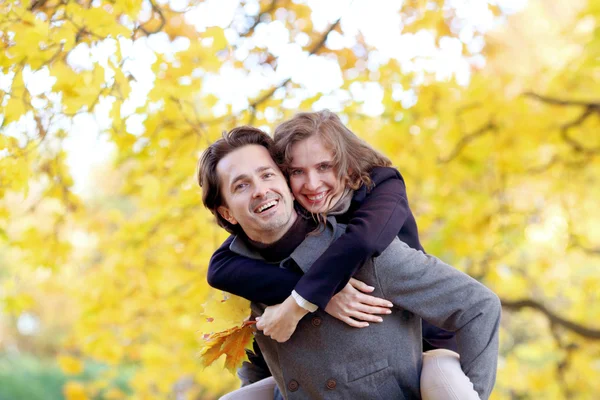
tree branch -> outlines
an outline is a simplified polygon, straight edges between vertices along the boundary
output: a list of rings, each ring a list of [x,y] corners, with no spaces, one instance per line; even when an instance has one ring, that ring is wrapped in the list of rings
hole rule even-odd
[[[512,301],[512,300],[501,299],[501,301],[503,308],[513,311],[518,311],[524,308],[532,308],[542,313],[549,319],[551,323],[560,326],[588,339],[595,340],[600,340],[600,330],[587,327],[565,319],[556,314],[541,303],[531,299],[525,299]]]
[[[573,352],[580,347],[574,343],[564,343],[559,334],[555,324],[551,324],[550,329],[553,337],[558,347],[564,351],[564,356],[556,365],[556,373],[565,400],[569,400],[573,398],[573,392],[569,387],[568,380],[566,376],[568,370],[571,365]]]
[[[562,158],[555,153],[550,160],[544,164],[526,169],[524,173],[531,174],[540,174],[549,170],[554,166],[560,164],[568,168],[582,168],[589,164],[590,160],[594,157],[595,153],[584,153],[582,160],[566,160]]]
[[[494,122],[491,120],[474,132],[467,134],[463,137],[462,137],[448,156],[444,157],[438,157],[438,163],[448,163],[459,155],[466,146],[477,138],[491,131],[495,131],[497,127]]]
[[[582,245],[579,239],[575,235],[571,234],[569,236],[569,244],[570,246],[578,249],[589,255],[598,256],[600,256],[600,246],[598,247],[589,247]]]
[[[29,11],[34,11],[37,9],[43,8],[45,4],[48,0],[32,0],[29,9]]]
[[[269,14],[275,10],[277,4],[277,0],[272,0],[268,7],[264,10],[260,11],[257,15],[254,20],[254,23],[244,32],[239,34],[240,37],[246,37],[252,34],[257,26],[261,23],[261,20],[264,15]]]
[[[311,49],[309,54],[312,55],[316,54],[324,45],[326,41],[329,34],[337,28],[341,21],[341,17],[335,21],[321,37],[320,41],[315,44]]]
[[[554,98],[546,96],[540,95],[536,93],[530,91],[523,93],[524,96],[533,98],[542,102],[554,105],[565,106],[594,107],[600,109],[600,102],[590,102],[573,100],[569,100]]]
[[[161,8],[152,0],[149,0],[150,3],[152,8],[153,12],[157,14],[160,20],[160,22],[159,26],[155,29],[151,31],[147,30],[141,23],[140,26],[135,30],[139,29],[140,30],[147,36],[151,34],[157,33],[161,31],[164,27],[166,23],[166,19]]]
[[[548,104],[566,107],[570,106],[575,107],[584,107],[584,109],[580,116],[570,122],[566,123],[561,126],[561,137],[575,152],[589,154],[596,154],[600,153],[600,147],[592,148],[588,148],[569,135],[569,129],[580,126],[592,115],[597,114],[600,118],[600,102],[588,101],[582,101],[561,99],[540,95],[533,92],[525,92],[524,95]]]
[[[574,151],[581,153],[592,154],[600,152],[600,147],[593,149],[587,148],[573,138],[569,135],[569,131],[571,128],[579,126],[585,122],[589,117],[595,113],[598,113],[600,116],[600,108],[596,109],[596,106],[588,106],[579,117],[572,121],[561,126],[561,136],[565,142],[566,142],[572,147]]]
[[[276,91],[286,85],[291,81],[291,77],[289,77],[283,81],[279,84],[274,87],[262,96],[257,99],[249,105],[250,110],[251,114],[249,124],[253,122],[255,117],[256,109],[259,105],[271,98]],[[313,55],[317,53],[324,45],[326,41],[329,34],[340,24],[341,18],[338,18],[327,30],[322,36],[320,40],[310,49],[309,55]]]

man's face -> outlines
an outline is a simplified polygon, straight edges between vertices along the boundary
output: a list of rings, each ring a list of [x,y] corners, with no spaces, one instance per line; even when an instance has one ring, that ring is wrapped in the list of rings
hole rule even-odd
[[[223,218],[232,224],[239,224],[245,233],[250,239],[263,243],[272,243],[282,237],[294,223],[297,216],[293,206],[293,198],[283,175],[274,162],[266,148],[259,145],[248,145],[235,150],[219,161],[216,169],[221,185],[221,192],[224,203],[217,210]]]

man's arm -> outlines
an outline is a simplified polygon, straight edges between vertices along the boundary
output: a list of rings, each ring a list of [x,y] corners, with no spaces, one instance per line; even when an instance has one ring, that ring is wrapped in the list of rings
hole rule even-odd
[[[208,283],[213,287],[245,298],[251,301],[268,305],[280,304],[289,296],[302,275],[287,269],[281,268],[277,265],[239,255],[228,249],[233,237],[230,237],[217,249],[211,258],[209,265],[207,277]]]
[[[498,353],[498,334],[501,311],[500,301],[493,292],[474,279],[437,259],[413,249],[396,239],[380,256],[374,259],[376,277],[385,297],[398,306],[414,313],[442,328],[455,332],[462,369],[471,381],[482,400],[488,399],[494,385],[496,373]]]

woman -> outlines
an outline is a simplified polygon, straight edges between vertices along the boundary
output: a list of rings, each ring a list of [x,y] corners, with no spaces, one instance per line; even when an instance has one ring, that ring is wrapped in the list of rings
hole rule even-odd
[[[211,285],[254,301],[275,306],[267,308],[257,326],[274,339],[284,341],[291,336],[298,322],[291,317],[290,307],[302,307],[311,312],[320,307],[333,316],[354,327],[365,327],[370,322],[381,322],[380,314],[389,313],[387,301],[362,294],[357,289],[368,292],[373,289],[350,278],[366,260],[381,253],[396,236],[413,248],[421,250],[416,223],[408,205],[403,179],[395,169],[390,168],[391,162],[352,133],[335,114],[325,111],[313,113],[300,113],[275,129],[273,155],[283,172],[287,174],[292,192],[298,204],[323,222],[325,214],[335,214],[339,221],[347,224],[347,230],[312,266],[309,272],[301,276],[291,271],[280,269],[236,255],[229,250],[229,238],[213,255],[209,268],[208,278]],[[439,389],[438,381],[430,381],[432,377],[444,382],[451,377],[456,377],[466,389],[457,398],[478,398],[458,364],[458,354],[445,350],[428,352],[424,359],[422,394],[424,398],[450,398],[447,393],[437,393],[436,397],[429,397],[428,388]],[[456,350],[452,334],[424,323],[424,350],[441,347]],[[430,365],[441,370],[431,374],[426,368]],[[240,288],[240,281],[247,283]],[[452,391],[461,390],[458,385]]]

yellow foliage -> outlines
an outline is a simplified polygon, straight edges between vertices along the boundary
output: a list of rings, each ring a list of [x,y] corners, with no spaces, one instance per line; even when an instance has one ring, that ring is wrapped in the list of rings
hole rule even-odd
[[[57,359],[58,364],[63,372],[68,375],[77,375],[83,372],[84,367],[83,362],[79,359],[72,356],[64,355],[60,355]]]
[[[142,3],[138,1],[134,0],[118,0],[113,3],[114,11],[117,14],[122,13],[128,16],[133,19],[135,19],[140,11],[142,7]]]
[[[114,38],[118,37],[119,35],[130,36],[131,31],[124,26],[120,24],[113,14],[103,7],[87,7],[71,2],[67,4],[65,12],[76,27],[85,27],[91,36],[102,37],[110,36]]]
[[[213,398],[237,386],[239,380],[230,371],[241,359],[251,330],[236,330],[249,315],[249,301],[210,289],[205,279],[210,256],[227,236],[201,204],[201,195],[193,176],[200,152],[223,132],[241,124],[272,127],[300,109],[308,111],[340,98],[339,112],[353,131],[390,157],[402,174],[426,250],[482,281],[507,301],[529,299],[543,305],[545,309],[504,310],[500,362],[494,399],[535,398],[591,398],[599,391],[600,348],[594,340],[550,318],[550,314],[596,332],[600,329],[600,275],[598,271],[600,172],[598,101],[600,82],[598,71],[600,4],[598,0],[568,2],[531,0],[526,8],[483,35],[485,64],[469,66],[470,82],[462,87],[453,80],[439,81],[430,70],[430,60],[390,60],[360,31],[350,31],[342,19],[328,38],[314,23],[310,5],[260,0],[261,16],[242,14],[252,7],[239,7],[234,24],[198,27],[170,2],[154,2],[151,15],[142,11],[142,1],[118,0],[85,2],[0,2],[0,68],[9,87],[2,94],[0,149],[0,303],[2,311],[16,318],[24,312],[39,316],[44,332],[53,332],[52,345],[67,332],[57,363],[66,374],[81,374],[84,360],[104,363],[110,371],[91,383],[69,381],[64,388],[65,399],[82,399],[101,395],[117,399],[126,396],[110,384],[123,366],[136,366],[129,384],[134,399],[172,398],[174,384],[190,381],[187,394]],[[308,89],[302,81],[284,71],[286,58],[265,44],[263,27],[288,29],[277,40],[338,64],[345,82],[330,95]],[[433,34],[437,44],[442,36],[458,38],[464,54],[471,50],[459,16],[447,1],[405,1],[400,12],[404,33],[425,30]],[[84,193],[78,192],[79,165],[65,149],[71,140],[108,141],[112,150],[87,179]],[[383,90],[380,115],[365,115],[367,99],[357,93],[372,84]],[[25,76],[46,71],[56,80],[49,93],[35,94]],[[216,333],[215,362],[205,369],[196,355],[206,344],[204,337]],[[93,55],[84,69],[73,63],[75,46]],[[147,76],[131,69],[134,59],[146,50]],[[117,39],[115,54],[100,55],[107,38]],[[225,97],[215,94],[232,75],[236,80]],[[239,342],[218,335],[231,328],[242,335]],[[141,132],[130,133],[136,119],[142,126]],[[219,353],[237,353],[229,361]],[[498,15],[500,9],[496,4],[487,8]],[[257,91],[245,99],[249,87]]]
[[[80,382],[74,381],[69,381],[64,385],[63,390],[63,394],[66,400],[88,400],[89,398],[86,393],[84,385]]]
[[[116,400],[125,399],[127,396],[124,392],[117,388],[111,388],[107,390],[107,391],[103,393],[103,397],[108,400]]]

